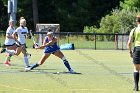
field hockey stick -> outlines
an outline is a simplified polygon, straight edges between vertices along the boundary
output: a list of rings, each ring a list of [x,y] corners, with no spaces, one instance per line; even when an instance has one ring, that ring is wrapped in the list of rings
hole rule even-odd
[[[33,36],[33,35],[31,31],[33,30],[31,30],[29,31],[33,42],[33,44],[37,44],[36,43]]]
[[[34,46],[38,46],[38,45],[35,41],[35,40],[31,31],[33,30],[31,30],[29,31],[33,42]]]

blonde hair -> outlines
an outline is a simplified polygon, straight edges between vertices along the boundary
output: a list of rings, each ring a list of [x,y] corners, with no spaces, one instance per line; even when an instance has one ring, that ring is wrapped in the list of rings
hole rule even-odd
[[[20,20],[20,26],[24,26],[24,23],[27,21],[23,18],[21,19]]]
[[[9,22],[14,22],[14,20],[12,19],[10,19]]]
[[[11,18],[9,21],[9,26],[12,26],[10,25],[14,23],[14,22],[13,18],[12,20]]]

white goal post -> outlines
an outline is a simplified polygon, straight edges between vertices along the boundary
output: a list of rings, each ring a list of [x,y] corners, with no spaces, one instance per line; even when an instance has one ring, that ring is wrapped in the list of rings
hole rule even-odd
[[[36,32],[47,32],[47,31],[49,27],[52,31],[53,32],[57,33],[60,32],[60,24],[36,24]],[[40,46],[43,42],[43,40],[46,35],[47,34],[38,34],[37,37],[37,42]]]

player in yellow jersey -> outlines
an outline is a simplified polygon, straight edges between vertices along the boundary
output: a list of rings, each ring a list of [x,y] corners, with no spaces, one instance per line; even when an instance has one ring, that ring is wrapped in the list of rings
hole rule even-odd
[[[136,17],[137,28],[136,26],[135,28],[131,30],[129,37],[128,43],[128,47],[129,49],[130,55],[133,59],[134,69],[134,91],[139,91],[139,85],[138,87],[139,83],[138,85],[139,82],[139,78],[140,66],[140,15],[139,13]],[[132,53],[132,44],[134,40],[134,49]]]

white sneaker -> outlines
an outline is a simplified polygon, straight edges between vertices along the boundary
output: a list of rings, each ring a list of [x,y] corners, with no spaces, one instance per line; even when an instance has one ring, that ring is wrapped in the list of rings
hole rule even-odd
[[[72,74],[74,74],[75,73],[73,69],[71,69],[68,71]]]
[[[30,67],[26,67],[25,70],[27,72],[31,70],[31,68]]]

